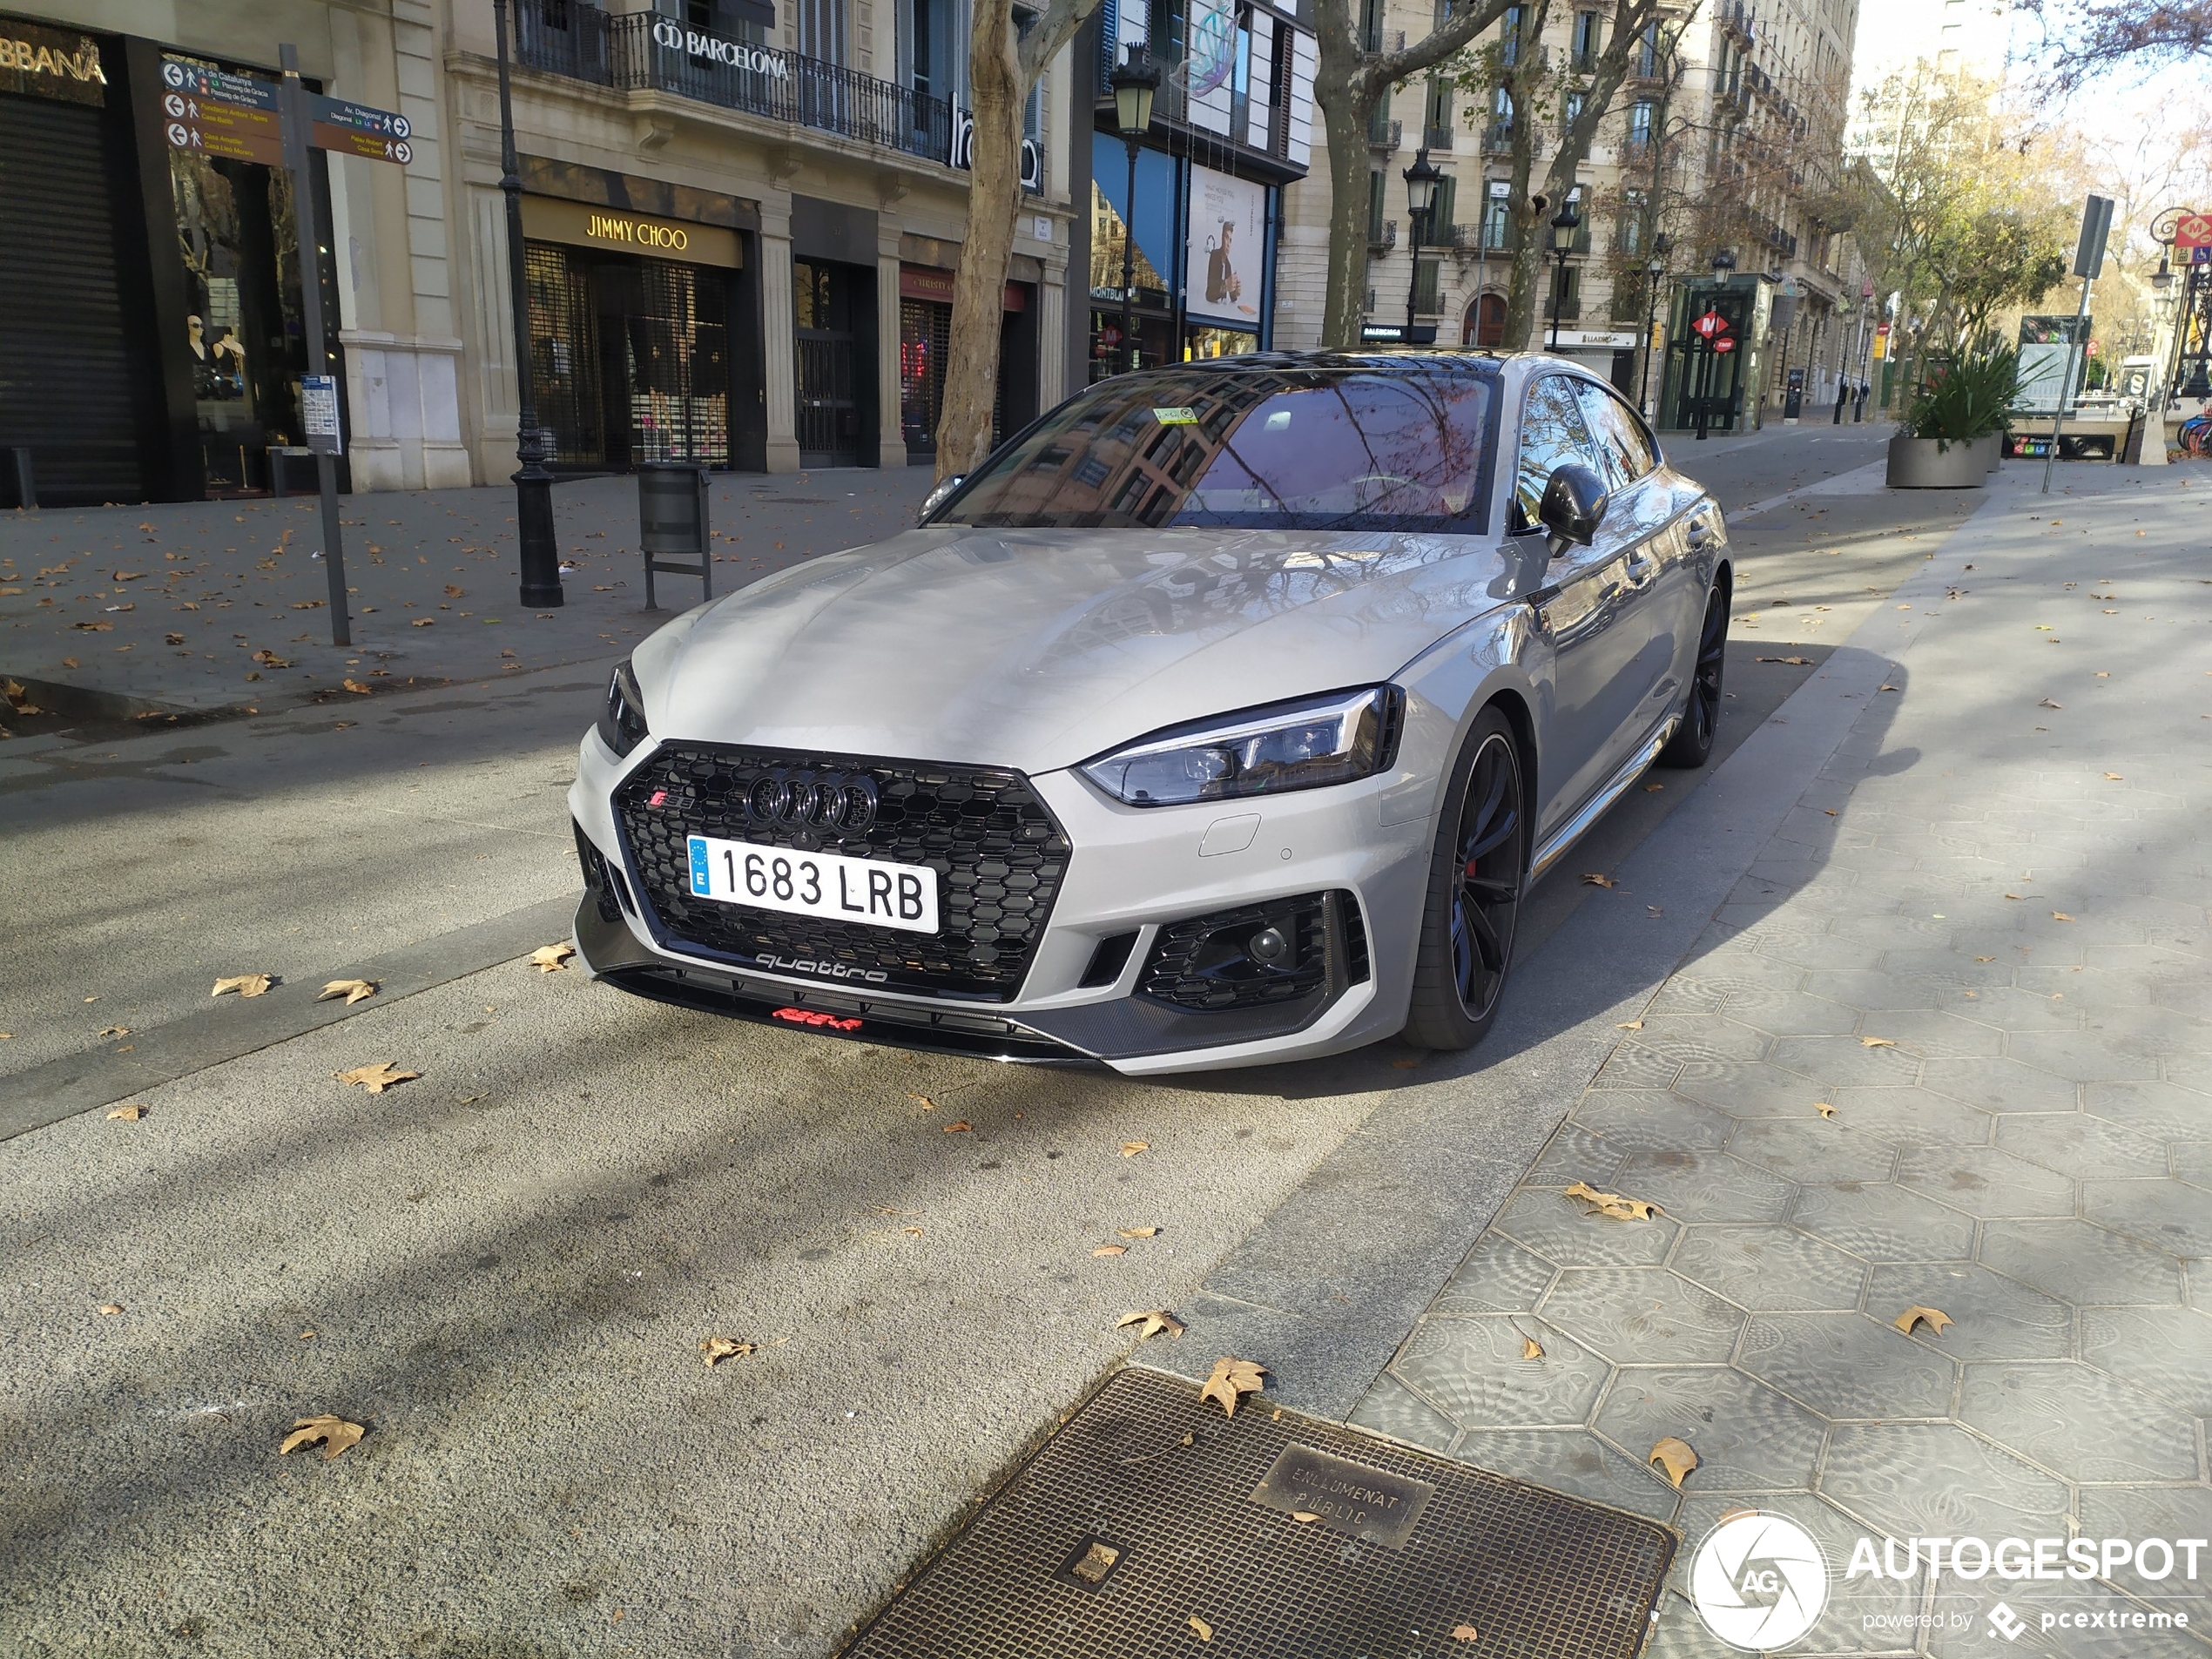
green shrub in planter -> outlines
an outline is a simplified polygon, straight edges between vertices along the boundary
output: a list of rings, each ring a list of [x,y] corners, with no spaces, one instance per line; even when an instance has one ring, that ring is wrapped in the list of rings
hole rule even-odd
[[[2014,349],[1998,342],[1983,342],[1961,354],[1916,395],[1905,411],[1902,427],[1905,436],[1937,441],[1939,453],[1953,443],[1966,443],[2009,430],[2011,405],[2020,389],[2019,360]]]

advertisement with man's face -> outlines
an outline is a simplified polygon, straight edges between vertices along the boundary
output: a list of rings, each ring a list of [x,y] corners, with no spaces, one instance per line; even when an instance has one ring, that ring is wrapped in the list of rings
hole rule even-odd
[[[1264,253],[1265,187],[1193,165],[1189,202],[1184,305],[1189,316],[1258,332]]]

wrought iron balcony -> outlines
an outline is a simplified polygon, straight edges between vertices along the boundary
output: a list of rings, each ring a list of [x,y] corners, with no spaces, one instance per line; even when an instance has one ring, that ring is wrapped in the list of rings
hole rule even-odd
[[[1396,119],[1379,118],[1371,122],[1368,137],[1371,148],[1384,153],[1394,152],[1400,147],[1402,134],[1402,122]]]
[[[1398,223],[1394,220],[1386,220],[1379,225],[1371,222],[1368,230],[1368,244],[1371,253],[1387,253],[1395,248],[1398,238]]]

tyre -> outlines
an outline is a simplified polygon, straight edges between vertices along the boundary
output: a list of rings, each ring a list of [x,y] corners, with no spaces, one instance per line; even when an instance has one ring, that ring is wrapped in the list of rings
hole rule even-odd
[[[1511,724],[1495,706],[1484,709],[1466,738],[1448,777],[1432,861],[1405,1037],[1417,1046],[1435,1050],[1465,1050],[1480,1042],[1496,1019],[1512,961],[1519,910],[1527,887],[1532,835],[1520,744]]]
[[[1656,759],[1658,765],[1683,769],[1701,767],[1710,756],[1716,738],[1723,693],[1730,597],[1725,588],[1716,583],[1710,592],[1701,630],[1697,654],[1682,722],[1672,738]]]

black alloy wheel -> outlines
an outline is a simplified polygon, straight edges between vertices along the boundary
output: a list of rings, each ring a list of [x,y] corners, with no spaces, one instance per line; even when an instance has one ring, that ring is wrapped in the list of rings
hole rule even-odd
[[[1440,816],[1406,1037],[1419,1047],[1451,1051],[1470,1048],[1480,1041],[1495,1020],[1511,966],[1520,906],[1525,894],[1531,837],[1520,745],[1509,722],[1493,706],[1480,715],[1453,768],[1446,810]]]
[[[1679,769],[1702,766],[1711,754],[1717,732],[1723,693],[1730,597],[1726,589],[1717,583],[1710,592],[1700,634],[1698,651],[1681,725],[1656,759],[1659,765]]]

